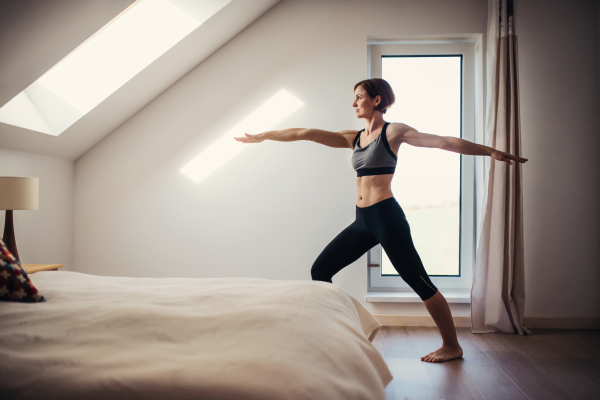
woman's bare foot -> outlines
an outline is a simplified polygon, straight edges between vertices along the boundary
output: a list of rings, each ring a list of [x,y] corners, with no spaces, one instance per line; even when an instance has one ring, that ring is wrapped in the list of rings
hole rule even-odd
[[[452,347],[443,345],[439,349],[426,355],[426,356],[421,357],[421,361],[432,362],[441,362],[448,361],[454,359],[463,357],[463,352],[460,346],[456,347]]]

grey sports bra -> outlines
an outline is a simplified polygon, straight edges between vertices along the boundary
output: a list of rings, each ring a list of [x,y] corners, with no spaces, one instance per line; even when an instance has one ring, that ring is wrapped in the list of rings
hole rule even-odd
[[[357,171],[357,177],[371,175],[394,174],[397,161],[397,157],[392,151],[387,140],[386,131],[388,124],[390,123],[386,122],[383,127],[382,132],[370,143],[364,147],[359,147],[361,133],[364,129],[358,132],[355,138],[352,159],[353,168]]]

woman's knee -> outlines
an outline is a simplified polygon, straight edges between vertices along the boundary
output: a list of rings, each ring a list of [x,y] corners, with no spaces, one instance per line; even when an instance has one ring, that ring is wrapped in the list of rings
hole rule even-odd
[[[331,274],[326,271],[318,262],[315,262],[312,267],[311,270],[311,276],[313,281],[322,281],[332,283],[332,278]]]
[[[415,291],[422,301],[425,301],[430,298],[437,293],[438,289],[433,283],[425,272],[420,274],[410,274],[410,276],[405,277],[403,276],[404,281]]]

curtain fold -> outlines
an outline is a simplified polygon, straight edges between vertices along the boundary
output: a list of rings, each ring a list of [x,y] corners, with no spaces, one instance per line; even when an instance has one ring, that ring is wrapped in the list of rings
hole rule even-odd
[[[482,201],[486,208],[477,253],[471,297],[471,327],[473,333],[503,332],[507,333],[532,334],[523,324],[525,292],[523,231],[522,176],[522,163],[516,162],[511,165],[490,158],[486,159],[485,168],[490,174],[484,173],[484,185],[488,186]],[[488,0],[488,23],[486,63],[487,83],[485,145],[521,157],[518,72],[516,21],[516,0]]]

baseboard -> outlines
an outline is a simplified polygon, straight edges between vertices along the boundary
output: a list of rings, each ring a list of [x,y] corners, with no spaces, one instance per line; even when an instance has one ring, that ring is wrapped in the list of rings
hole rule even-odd
[[[600,318],[570,317],[524,317],[523,323],[525,327],[530,328],[563,329],[600,329]],[[430,315],[407,315],[385,314],[374,314],[377,320],[384,326],[427,326],[436,327],[435,323]],[[470,316],[453,316],[454,323],[456,327],[471,327]]]

